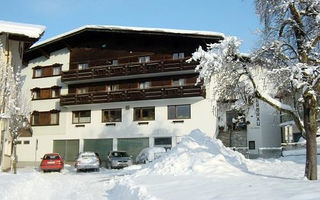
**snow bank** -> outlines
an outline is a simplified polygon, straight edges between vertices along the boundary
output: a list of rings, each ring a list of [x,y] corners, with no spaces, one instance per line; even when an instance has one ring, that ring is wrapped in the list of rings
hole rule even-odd
[[[197,129],[193,131],[188,135],[184,136],[179,144],[166,154],[165,154],[160,158],[151,163],[146,165],[139,171],[137,173],[138,177],[141,173],[142,175],[149,174],[168,175],[166,174],[175,175],[181,175],[199,173],[204,173],[213,171],[218,172],[216,171],[239,170],[246,170],[246,160],[243,155],[230,149],[225,147],[220,140],[214,139],[209,137],[204,133]]]
[[[0,33],[9,33],[13,34],[22,35],[32,38],[39,38],[43,33],[45,29],[45,27],[44,26],[29,24],[19,23],[4,21],[0,20]]]

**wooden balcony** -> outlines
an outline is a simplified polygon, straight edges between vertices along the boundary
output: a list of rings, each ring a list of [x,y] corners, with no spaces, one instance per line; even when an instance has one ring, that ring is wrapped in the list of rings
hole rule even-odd
[[[196,62],[187,63],[185,59],[174,60],[170,59],[170,60],[153,61],[146,63],[131,63],[116,65],[117,66],[107,65],[90,67],[89,69],[80,70],[76,69],[67,71],[63,71],[61,76],[62,82],[69,82],[83,80],[92,80],[97,79],[114,77],[121,76],[125,76],[145,74],[181,71],[185,71],[187,70],[194,71],[197,64]]]
[[[163,87],[144,89],[137,89],[123,90],[108,92],[93,92],[85,94],[74,94],[62,95],[60,102],[61,106],[75,105],[86,104],[107,103],[112,102],[131,101],[142,100],[163,99],[170,98],[176,98],[193,97],[200,96],[205,97],[205,90],[199,86],[189,85],[184,86],[175,86]]]

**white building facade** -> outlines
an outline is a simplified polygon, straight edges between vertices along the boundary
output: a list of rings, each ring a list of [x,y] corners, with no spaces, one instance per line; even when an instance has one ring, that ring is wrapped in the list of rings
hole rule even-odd
[[[84,151],[96,151],[105,161],[107,153],[111,150],[124,150],[135,157],[144,147],[160,146],[170,148],[178,144],[182,136],[198,128],[212,137],[216,136],[217,120],[215,113],[211,111],[212,104],[205,94],[205,88],[195,85],[197,75],[194,71],[195,63],[184,62],[199,45],[204,45],[208,42],[216,42],[224,37],[219,33],[168,30],[127,28],[121,27],[90,27],[86,26],[41,43],[33,47],[25,56],[28,65],[22,69],[22,73],[26,78],[24,90],[29,91],[33,113],[31,119],[33,137],[21,137],[17,150],[19,166],[37,164],[45,153],[54,152],[59,152],[67,162],[72,162],[78,153]],[[121,70],[117,74],[112,70]],[[133,37],[138,42],[131,42]],[[107,64],[100,64],[100,60]]]
[[[12,139],[10,136],[8,123],[11,117],[7,114],[6,103],[4,95],[8,95],[5,90],[6,90],[5,85],[5,76],[11,69],[15,74],[20,66],[22,66],[23,53],[27,49],[40,38],[46,28],[44,26],[27,24],[18,23],[5,21],[0,21],[0,61],[1,81],[3,81],[1,85],[0,92],[0,134],[0,169],[3,171],[10,169],[12,150]]]

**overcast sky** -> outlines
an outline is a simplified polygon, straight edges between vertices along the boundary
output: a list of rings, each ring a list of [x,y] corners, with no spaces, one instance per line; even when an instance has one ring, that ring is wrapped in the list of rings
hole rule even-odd
[[[253,48],[257,41],[257,37],[256,32],[258,28],[259,24],[254,8],[253,0],[3,0],[0,15],[0,20],[4,20],[11,21],[43,25],[47,27],[46,31],[41,40],[69,31],[80,26],[90,24],[130,26],[164,28],[202,30],[220,32],[229,35],[233,35],[239,37],[243,42],[241,49],[243,53],[248,53]]]

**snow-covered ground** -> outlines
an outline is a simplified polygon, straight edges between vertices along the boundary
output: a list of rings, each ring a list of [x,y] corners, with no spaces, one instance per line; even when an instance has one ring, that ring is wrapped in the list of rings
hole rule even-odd
[[[70,166],[65,167],[62,173],[44,173],[32,168],[26,168],[18,170],[18,176],[6,173],[0,173],[0,199],[80,199],[139,200],[153,200],[160,199],[164,200],[177,199],[191,200],[224,199],[288,199],[292,200],[301,199],[320,199],[320,181],[309,181],[303,178],[305,156],[290,156],[279,159],[257,160],[247,160],[240,154],[224,147],[220,141],[210,139],[199,131],[194,131],[186,137],[179,144],[163,157],[150,164],[129,167],[123,170],[111,170],[103,169],[99,172],[85,173],[78,173]]]

